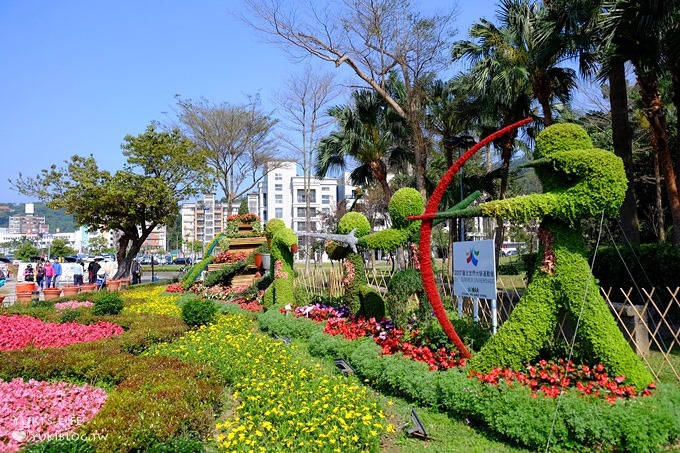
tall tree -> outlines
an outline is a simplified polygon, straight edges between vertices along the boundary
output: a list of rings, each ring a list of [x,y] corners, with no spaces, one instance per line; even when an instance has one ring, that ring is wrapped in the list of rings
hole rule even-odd
[[[352,95],[353,104],[332,107],[329,113],[337,122],[338,130],[323,138],[319,143],[315,169],[317,176],[324,177],[335,168],[344,169],[353,162],[360,164],[350,173],[350,181],[357,186],[366,186],[376,182],[382,189],[385,205],[389,205],[392,193],[388,180],[388,171],[403,170],[410,156],[407,146],[409,136],[405,122],[382,97],[372,90],[357,90]]]
[[[196,100],[177,98],[179,109],[178,115],[179,125],[184,134],[200,149],[205,151],[205,155],[219,186],[224,193],[230,213],[235,200],[246,194],[271,171],[279,167],[271,164],[276,156],[276,141],[273,134],[274,127],[278,121],[261,109],[259,97],[250,97],[250,103],[233,105],[227,103],[213,104],[204,99]]]
[[[311,180],[313,169],[313,153],[321,134],[332,122],[326,111],[328,105],[337,94],[332,75],[316,72],[308,64],[301,73],[290,77],[287,82],[287,89],[279,94],[277,99],[284,121],[284,127],[293,132],[296,136],[285,136],[281,139],[298,155],[302,157],[302,167],[304,178],[304,186],[306,203],[305,216],[306,232],[311,231]],[[309,272],[310,258],[309,238],[304,238],[305,250],[305,269]]]
[[[156,226],[173,222],[179,211],[179,202],[209,187],[208,176],[204,153],[198,149],[177,130],[170,132],[158,132],[152,124],[144,133],[137,136],[126,136],[122,147],[127,158],[124,168],[113,173],[100,169],[93,157],[73,156],[62,169],[54,165],[34,177],[20,177],[11,184],[23,194],[36,197],[53,209],[63,209],[74,216],[76,223],[92,229],[112,229],[117,231],[117,255],[118,269],[115,278],[129,275],[131,264],[144,242]]]
[[[453,13],[423,17],[408,0],[343,0],[339,2],[328,1],[301,4],[280,0],[246,0],[249,14],[242,19],[276,43],[286,46],[296,56],[312,56],[339,66],[346,65],[364,83],[379,94],[410,127],[414,152],[414,168],[417,188],[425,195],[425,178],[429,145],[422,127],[425,84],[438,72],[447,66],[446,50],[453,32],[452,27]],[[397,72],[403,85],[403,101],[399,101],[387,88],[391,71]]]

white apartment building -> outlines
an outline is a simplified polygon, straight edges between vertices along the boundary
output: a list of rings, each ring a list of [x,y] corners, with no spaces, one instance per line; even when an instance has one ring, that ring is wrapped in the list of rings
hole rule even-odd
[[[248,204],[251,212],[257,213],[265,224],[268,219],[278,218],[283,220],[285,224],[296,232],[305,232],[307,228],[307,219],[309,218],[309,231],[321,231],[322,213],[330,214],[335,212],[338,200],[338,178],[325,178],[321,179],[312,177],[309,182],[309,212],[307,212],[307,206],[305,177],[297,175],[297,161],[276,161],[269,164],[267,176],[258,184],[258,193],[249,195]]]

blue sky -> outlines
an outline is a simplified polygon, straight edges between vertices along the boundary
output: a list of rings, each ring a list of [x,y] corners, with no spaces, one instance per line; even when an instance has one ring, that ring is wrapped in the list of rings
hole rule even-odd
[[[282,89],[286,79],[299,71],[300,66],[288,61],[281,47],[263,42],[255,32],[229,14],[228,10],[239,11],[242,3],[237,0],[117,0],[113,1],[79,0],[1,0],[0,8],[0,56],[2,63],[0,80],[0,202],[32,201],[10,189],[7,180],[16,178],[18,174],[35,175],[52,164],[60,165],[72,155],[94,155],[101,168],[113,171],[120,168],[124,160],[120,149],[124,136],[140,134],[154,120],[166,122],[173,118],[176,94],[195,99],[202,97],[214,103],[244,103],[247,95],[259,93],[267,110],[274,110],[273,96]],[[457,38],[463,38],[469,26],[480,17],[495,18],[496,0],[462,0],[458,3]],[[432,11],[453,7],[454,2],[446,0],[421,0],[420,4]],[[328,64],[321,68],[333,73],[335,66]]]

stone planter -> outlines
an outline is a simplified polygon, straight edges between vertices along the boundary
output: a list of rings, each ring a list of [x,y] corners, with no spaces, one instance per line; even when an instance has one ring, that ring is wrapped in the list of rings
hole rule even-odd
[[[77,295],[80,291],[80,287],[78,286],[65,286],[63,289],[63,294],[65,297]]]
[[[29,305],[32,299],[32,291],[22,291],[16,293],[16,302],[21,305]]]
[[[108,282],[107,280],[106,287],[111,291],[115,291],[120,289],[121,285],[121,281],[119,280],[109,280]]]
[[[61,288],[47,288],[43,290],[43,294],[44,300],[50,300],[58,298],[61,296],[62,290]]]
[[[128,278],[123,278],[121,279],[120,280],[120,287],[121,289],[125,289],[129,286],[130,282],[130,279]]]

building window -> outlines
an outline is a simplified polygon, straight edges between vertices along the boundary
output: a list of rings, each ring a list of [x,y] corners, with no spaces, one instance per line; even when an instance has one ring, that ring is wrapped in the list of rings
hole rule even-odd
[[[322,195],[322,204],[330,204],[330,195]]]
[[[322,188],[322,192],[326,192],[330,191],[330,187],[325,186],[323,187]]]
[[[306,214],[306,208],[302,207],[298,207],[297,210],[297,217],[307,217]],[[315,207],[311,207],[309,213],[310,211],[310,213],[309,217],[313,217],[312,218],[317,216],[316,209]]]
[[[275,218],[279,218],[279,219],[283,218],[283,209],[281,208],[275,208]]]
[[[322,213],[325,214],[330,214],[330,208],[328,208],[324,207],[323,209],[322,207]]]
[[[283,185],[281,184],[275,184],[275,191],[279,192],[283,191]]]
[[[282,173],[275,173],[275,180],[278,181],[282,181],[283,177],[282,178]]]
[[[298,203],[302,203],[306,202],[305,191],[304,189],[298,189],[297,192],[297,201]],[[316,191],[315,189],[310,191],[310,202],[315,204],[316,200]]]
[[[282,204],[283,202],[283,195],[281,194],[276,194],[275,197],[275,204]]]

